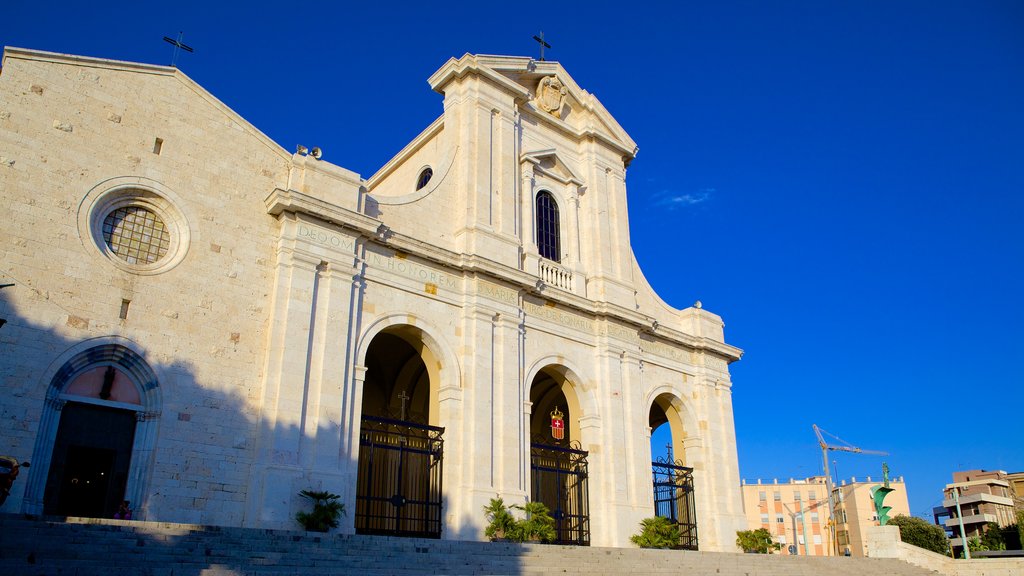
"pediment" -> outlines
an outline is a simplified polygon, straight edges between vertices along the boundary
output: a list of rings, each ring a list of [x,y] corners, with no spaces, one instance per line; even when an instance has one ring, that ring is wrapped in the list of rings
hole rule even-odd
[[[557,61],[538,61],[525,57],[466,54],[458,60],[452,59],[434,74],[429,81],[435,90],[442,91],[445,84],[452,79],[473,72],[480,74],[513,93],[518,101],[522,102],[522,110],[547,123],[580,139],[592,137],[597,138],[620,150],[629,160],[637,154],[637,145],[594,95],[581,88]]]
[[[542,174],[564,184],[573,184],[577,186],[585,186],[582,180],[570,166],[559,157],[556,150],[552,149],[542,150],[524,153],[521,158],[521,162],[528,162],[532,164],[535,172]]]

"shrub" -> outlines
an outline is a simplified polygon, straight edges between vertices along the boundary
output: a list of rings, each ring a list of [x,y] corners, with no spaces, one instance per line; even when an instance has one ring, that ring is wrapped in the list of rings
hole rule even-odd
[[[313,502],[313,508],[312,512],[299,511],[296,515],[296,520],[308,531],[326,532],[330,529],[338,526],[338,518],[346,514],[345,505],[337,501],[341,496],[324,491],[318,491],[302,490],[299,495]]]
[[[675,548],[679,546],[680,534],[679,528],[676,523],[665,517],[649,517],[640,522],[641,532],[632,536],[630,540],[636,545],[642,548]]]
[[[538,541],[544,543],[553,541],[556,537],[554,526],[555,522],[547,506],[540,502],[528,502],[523,505],[514,505],[510,507],[524,512],[525,518],[521,520],[515,518],[501,498],[492,498],[484,510],[489,525],[485,528],[485,535],[491,539],[504,539],[515,542]]]
[[[947,554],[949,544],[944,530],[939,526],[928,522],[920,518],[903,515],[898,515],[888,521],[888,525],[894,525],[899,527],[902,541],[940,554]]]
[[[767,529],[763,528],[753,530],[737,531],[737,536],[736,545],[741,548],[744,552],[753,553],[766,554],[773,550],[779,550],[782,546],[778,543],[774,542],[770,533]]]

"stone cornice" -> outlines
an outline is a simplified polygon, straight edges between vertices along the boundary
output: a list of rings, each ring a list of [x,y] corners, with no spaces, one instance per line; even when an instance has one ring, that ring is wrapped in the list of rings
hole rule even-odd
[[[531,93],[523,87],[485,65],[480,64],[475,56],[466,54],[458,60],[452,58],[447,62],[429,78],[428,82],[432,89],[440,93],[444,93],[444,87],[452,80],[464,77],[470,74],[476,74],[505,89],[516,98],[524,101],[529,99]]]
[[[722,342],[689,334],[657,323],[657,318],[608,302],[590,300],[563,290],[538,283],[537,277],[524,271],[504,265],[479,255],[457,253],[390,230],[381,235],[382,228],[387,226],[376,219],[329,203],[295,190],[275,189],[266,199],[267,212],[275,217],[285,212],[305,214],[346,229],[355,231],[372,242],[400,252],[432,262],[463,274],[474,274],[487,277],[493,281],[503,282],[518,290],[585,314],[597,321],[615,320],[632,326],[639,332],[692,350],[713,353],[730,363],[741,358],[742,350]]]

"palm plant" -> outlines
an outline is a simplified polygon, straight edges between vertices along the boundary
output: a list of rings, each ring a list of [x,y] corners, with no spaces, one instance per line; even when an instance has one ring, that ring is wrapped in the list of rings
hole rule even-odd
[[[338,526],[338,518],[346,514],[345,504],[337,501],[341,496],[325,491],[318,491],[302,490],[299,495],[313,502],[313,508],[312,512],[299,511],[296,515],[296,520],[308,531],[326,532],[330,529]]]

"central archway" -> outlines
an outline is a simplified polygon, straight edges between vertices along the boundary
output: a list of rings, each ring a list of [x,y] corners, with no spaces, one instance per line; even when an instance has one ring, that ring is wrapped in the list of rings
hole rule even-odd
[[[530,398],[532,409],[530,424],[531,440],[531,499],[547,506],[556,522],[556,543],[564,544],[589,545],[588,453],[580,449],[581,434],[579,424],[581,413],[579,402],[565,368],[553,365],[540,369],[530,385]]]
[[[422,332],[413,326],[400,325],[390,327],[374,335],[366,350],[357,481],[355,525],[357,533],[436,538],[440,538],[442,525],[442,480],[443,428],[436,426],[439,370],[436,356],[425,344]]]

